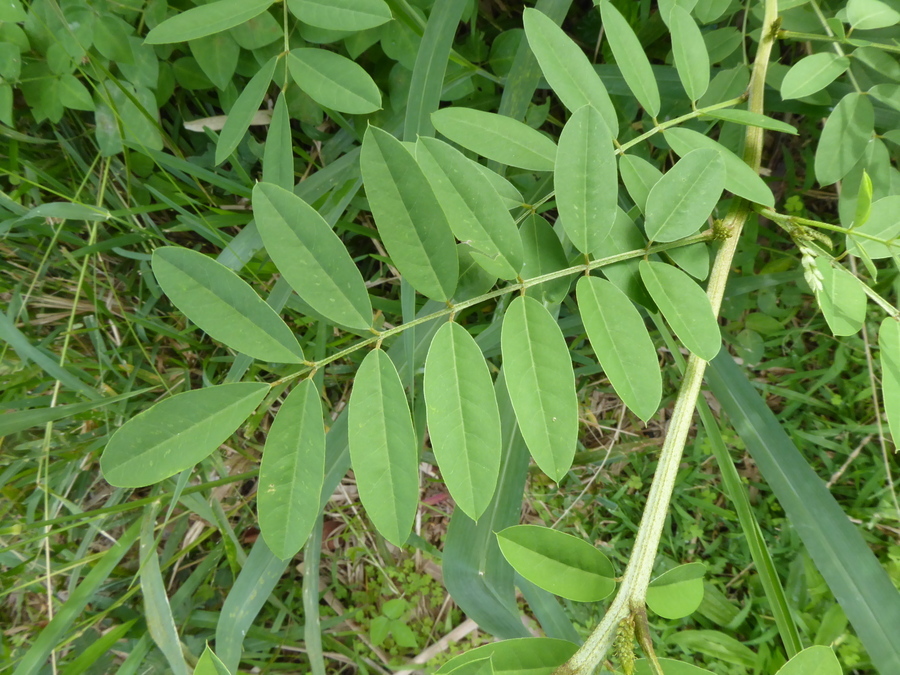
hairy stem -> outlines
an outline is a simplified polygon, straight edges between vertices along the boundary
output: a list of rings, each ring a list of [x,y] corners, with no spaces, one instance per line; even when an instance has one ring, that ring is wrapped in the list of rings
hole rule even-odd
[[[632,554],[617,593],[602,621],[584,644],[569,661],[556,670],[556,675],[589,675],[602,663],[614,642],[619,624],[644,612],[646,594],[680,463],[692,421],[707,362],[691,354],[687,365],[644,511]],[[718,314],[741,230],[751,210],[749,202],[737,200],[721,224],[728,236],[717,253],[706,290],[715,314]],[[748,107],[751,112],[762,114],[766,70],[779,23],[776,0],[765,0],[765,15],[761,41],[756,56],[749,90]],[[758,172],[760,166],[763,142],[763,128],[747,127],[744,161]]]

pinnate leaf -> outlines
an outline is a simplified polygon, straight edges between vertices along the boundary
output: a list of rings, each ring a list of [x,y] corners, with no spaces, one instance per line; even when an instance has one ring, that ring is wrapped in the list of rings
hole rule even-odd
[[[322,49],[310,48],[299,48],[291,51],[287,56],[288,67],[295,83],[315,101],[326,108],[349,114],[366,114],[381,109],[381,93],[369,74],[357,63],[339,54]]]
[[[164,44],[192,40],[224,31],[239,25],[259,15],[271,6],[274,0],[218,0],[218,1],[196,7],[180,13],[164,21],[149,32],[145,40],[146,44]]]
[[[113,434],[101,457],[101,467],[104,477],[109,483],[118,487],[141,487],[154,484],[191,467],[208,456],[230,437],[259,404],[270,388],[265,383],[233,383],[184,392],[163,400],[129,420]]]

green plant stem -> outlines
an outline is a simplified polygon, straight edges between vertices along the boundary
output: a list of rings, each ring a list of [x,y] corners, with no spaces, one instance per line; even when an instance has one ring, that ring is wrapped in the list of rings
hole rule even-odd
[[[556,670],[555,675],[589,675],[602,663],[613,644],[620,624],[645,612],[645,599],[684,448],[691,426],[707,362],[692,354],[688,361],[642,518],[632,553],[617,593],[602,621],[584,644],[569,661]],[[714,312],[718,316],[726,284],[743,225],[751,212],[750,204],[745,200],[737,200],[723,220],[722,226],[729,235],[717,253],[706,291]],[[779,23],[777,0],[764,0],[765,10],[761,40],[755,59],[749,90],[748,110],[762,115],[766,70]],[[747,127],[744,161],[757,172],[760,168],[763,143],[763,128]],[[654,655],[650,654],[654,672],[659,670]]]
[[[809,41],[820,41],[838,43],[853,47],[869,46],[889,52],[896,53],[900,53],[900,46],[862,40],[853,40],[845,38],[840,38],[834,35],[825,35],[784,30],[778,31],[778,39],[788,40]]]

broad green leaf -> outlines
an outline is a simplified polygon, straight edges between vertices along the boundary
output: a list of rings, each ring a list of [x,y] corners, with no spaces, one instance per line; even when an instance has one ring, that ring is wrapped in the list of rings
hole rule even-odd
[[[449,492],[458,506],[475,522],[479,519],[492,499],[498,478],[501,456],[501,432],[499,412],[489,371],[480,348],[466,330],[458,324],[450,322],[439,329],[432,340],[425,365],[424,388],[429,434],[434,454]]]
[[[663,174],[658,168],[646,160],[635,155],[623,154],[619,158],[619,171],[626,189],[637,207],[642,213],[646,213],[647,199],[653,186],[662,178]]]
[[[645,52],[631,26],[611,1],[600,2],[600,11],[606,38],[627,85],[643,108],[655,119],[660,112],[660,98],[655,76]]]
[[[858,227],[853,227],[847,237],[847,247],[850,252],[858,255],[860,250],[871,259],[879,259],[892,257],[900,253],[900,196],[892,195],[878,200],[872,203],[869,216],[865,223]],[[885,243],[862,237],[854,236],[854,232],[882,239]]]
[[[443,211],[427,179],[411,153],[397,139],[379,128],[370,126],[365,133],[360,160],[360,164],[370,208],[387,251],[398,269],[417,291],[435,300],[444,301],[452,297],[458,278],[458,259],[452,234]]]
[[[132,26],[117,16],[107,15],[100,15],[93,23],[93,46],[101,54],[112,61],[131,64],[133,60],[133,53],[128,38],[133,31]]]
[[[696,23],[688,11],[677,4],[671,8],[668,22],[671,32],[674,61],[679,78],[688,96],[693,102],[701,98],[709,86],[710,74],[710,63],[705,41]]]
[[[705,113],[703,117],[709,117],[739,124],[746,126],[753,126],[788,134],[797,135],[798,131],[794,126],[767,116],[740,109],[722,109]]]
[[[52,218],[66,220],[105,221],[113,216],[108,210],[88,205],[69,202],[50,202],[36,206],[24,214],[23,218]]]
[[[283,29],[281,24],[270,12],[265,12],[237,26],[229,31],[230,34],[241,47],[249,51],[255,51],[283,38]]]
[[[269,390],[268,384],[244,382],[220,385],[181,393],[164,400],[132,418],[114,433],[101,456],[101,467],[105,480],[117,487],[141,487],[154,484],[193,466],[208,456],[230,437],[239,426],[256,408]]]
[[[472,166],[477,168],[478,170],[497,192],[507,209],[512,209],[521,207],[524,203],[524,199],[521,193],[511,182],[491,169],[476,162],[472,162]]]
[[[194,670],[194,675],[232,675],[227,667],[216,655],[207,643],[203,652]]]
[[[824,51],[804,57],[791,66],[781,83],[781,94],[783,99],[795,99],[809,96],[825,88],[845,72],[850,65],[850,59],[846,57],[841,57],[830,51]]]
[[[719,152],[725,164],[725,189],[750,201],[774,208],[775,199],[771,191],[764,181],[742,159],[719,143],[703,134],[687,128],[672,128],[664,132],[665,137],[675,152],[682,157],[693,150],[700,148],[712,148]]]
[[[490,657],[495,674],[500,675],[552,675],[556,668],[566,662],[578,650],[578,645],[564,640],[548,638],[519,638],[500,641],[469,650],[445,663],[438,671],[436,675],[448,675],[465,664]]]
[[[874,131],[874,111],[869,97],[860,93],[852,92],[843,97],[827,119],[816,149],[814,167],[817,180],[823,186],[831,185],[846,176],[863,155]]]
[[[814,673],[818,675],[841,675],[843,670],[831,646],[815,645],[805,649],[797,654],[778,670],[777,675],[808,675]]]
[[[451,671],[452,675],[492,675],[496,672],[493,669],[492,662],[490,656],[479,660],[463,664],[455,668]]]
[[[640,274],[651,296],[676,335],[692,353],[707,361],[715,357],[721,346],[720,330],[708,298],[699,285],[682,271],[673,266],[664,263],[652,261],[640,261]]]
[[[326,108],[349,114],[366,114],[381,109],[381,93],[369,74],[358,64],[339,54],[322,49],[310,48],[293,49],[288,55],[287,62],[291,75],[296,84],[315,101]]]
[[[499,544],[504,556],[520,575],[547,591],[568,599],[581,602],[596,602],[610,595],[615,590],[615,570],[607,557],[584,539],[545,527],[532,525],[519,525],[497,532]]]
[[[496,191],[483,183],[484,175],[477,164],[448,144],[433,138],[420,137],[416,145],[416,158],[431,186],[456,238],[470,246],[472,257],[488,272],[502,279],[515,279],[523,263],[523,246],[516,225]]]
[[[459,265],[459,278],[457,286],[454,292],[453,299],[457,302],[473,298],[488,292],[497,283],[497,277],[490,274],[472,258],[470,248],[463,244],[457,244],[457,250]]]
[[[816,297],[827,323],[835,336],[846,336],[853,335],[861,329],[866,317],[866,297],[861,281],[841,266],[832,264],[827,258],[820,256],[814,261],[822,277],[821,281],[823,288],[816,291]]]
[[[286,94],[283,90],[277,98],[267,132],[263,158],[263,181],[289,189],[294,187],[294,157],[290,121]]]
[[[605,86],[581,48],[548,16],[537,9],[526,8],[523,18],[528,43],[537,60],[546,79],[565,107],[573,113],[585,105],[592,105],[602,116],[613,138],[618,135],[618,118]]]
[[[659,658],[658,660],[662,668],[664,675],[713,675],[712,671],[707,670],[684,662],[665,658]],[[635,662],[634,675],[656,675],[648,659],[640,659]]]
[[[702,148],[687,153],[653,186],[647,199],[645,225],[647,236],[652,241],[670,242],[691,235],[707,222],[723,191],[725,180],[725,166],[720,154],[711,148]]]
[[[541,303],[529,296],[520,296],[511,302],[502,321],[501,346],[508,390],[523,437],[538,466],[549,476],[558,482],[564,477],[571,465],[574,456],[578,427],[578,404],[575,388],[574,372],[567,344],[557,322]]]
[[[881,324],[878,337],[880,354],[882,394],[885,409],[885,413],[895,446],[900,446],[900,322],[892,317],[887,317]]]
[[[709,248],[705,242],[701,242],[692,245],[676,248],[666,251],[666,255],[679,267],[693,277],[701,281],[705,280],[709,274],[710,263]]]
[[[301,363],[304,359],[302,350],[291,330],[271,307],[246,283],[231,270],[210,257],[186,248],[166,246],[154,250],[151,265],[158,282],[173,304],[206,333],[235,350],[259,360],[283,363]]]
[[[230,84],[237,66],[240,53],[240,47],[228,32],[222,32],[189,41],[190,50],[203,72],[218,89],[223,90]]]
[[[151,30],[144,41],[148,44],[165,44],[192,40],[228,30],[260,14],[273,4],[273,0],[218,0],[218,1],[192,8],[168,19]]]
[[[655,414],[660,404],[662,385],[658,355],[640,314],[626,295],[609,281],[595,277],[581,277],[576,289],[579,310],[594,352],[611,384],[624,403],[645,423]]]
[[[520,232],[524,247],[524,264],[519,276],[527,280],[564,269],[568,266],[566,255],[558,236],[551,225],[541,215],[531,214],[524,219]],[[529,288],[529,293],[547,303],[552,304],[561,303],[568,293],[572,277],[561,277]]]
[[[59,97],[63,105],[70,109],[86,111],[92,111],[96,108],[94,101],[84,84],[72,74],[64,74],[58,79]]]
[[[366,356],[357,372],[349,404],[349,443],[351,460],[361,501],[374,525],[387,540],[397,546],[405,544],[411,530],[418,502],[418,453],[417,442],[404,389],[394,364],[384,351],[376,348]]]
[[[253,191],[253,205],[256,224],[266,248],[279,270],[298,295],[315,310],[335,323],[365,331],[372,326],[372,308],[363,278],[344,245],[321,215],[293,192],[268,183],[257,183]]]
[[[278,58],[274,57],[264,64],[247,84],[229,111],[227,119],[217,141],[215,161],[219,164],[229,157],[238,145],[249,127],[263,100],[274,75]]]
[[[846,7],[847,19],[854,30],[869,30],[889,27],[900,23],[900,12],[889,5],[879,0],[849,0]]]
[[[383,0],[287,0],[290,11],[303,22],[312,26],[329,30],[346,31],[361,31],[381,25],[392,19],[390,8]]]
[[[857,194],[852,227],[862,226],[867,222],[871,214],[873,191],[873,183],[867,172],[863,169]]]
[[[639,258],[634,258],[599,268],[603,275],[632,300],[654,313],[659,311],[648,293],[639,273]],[[600,249],[591,253],[597,259],[622,253],[644,249],[648,243],[641,231],[621,208],[617,211],[617,217],[609,236]]]
[[[647,590],[646,602],[649,608],[661,617],[669,619],[678,619],[689,616],[699,608],[703,600],[704,592],[703,578],[707,567],[701,563],[688,563],[674,568],[664,573],[651,582]]]
[[[310,378],[296,386],[281,406],[268,433],[259,472],[259,485],[257,499],[260,529],[270,550],[282,560],[289,560],[300,550],[310,533],[318,515],[321,489],[324,480],[325,434],[321,402],[317,387]]]
[[[575,112],[567,122],[560,136],[554,175],[558,209],[564,230],[577,249],[583,253],[588,253],[596,249],[608,235],[616,216],[618,186],[616,161],[610,133],[599,112],[591,106],[586,105]]]
[[[509,117],[468,108],[448,107],[432,113],[432,122],[437,130],[452,141],[489,159],[511,166],[534,171],[553,171],[558,148],[551,139],[523,123]]]

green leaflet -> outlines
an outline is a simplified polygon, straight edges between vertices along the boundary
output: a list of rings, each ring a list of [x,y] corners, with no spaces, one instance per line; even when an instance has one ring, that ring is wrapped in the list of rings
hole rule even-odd
[[[536,9],[527,8],[523,15],[524,26],[529,45],[537,60],[546,79],[565,107],[574,112],[586,105],[591,105],[601,114],[613,138],[618,135],[618,118],[605,86],[581,48],[550,18]]]
[[[424,388],[429,434],[435,457],[446,485],[457,505],[471,518],[477,522],[492,499],[498,478],[501,456],[501,432],[499,411],[489,371],[481,350],[463,326],[450,322],[440,328],[432,340],[425,365]]]
[[[577,249],[583,253],[588,253],[596,249],[608,235],[616,216],[618,188],[616,159],[609,130],[599,112],[591,106],[586,105],[576,111],[565,125],[560,137],[555,167],[554,178],[558,208],[564,230]]]
[[[712,671],[707,670],[684,662],[665,658],[659,658],[658,660],[663,669],[664,675],[713,675]],[[640,659],[635,662],[634,675],[654,675],[654,672],[648,659]]]
[[[452,141],[487,158],[507,165],[534,171],[553,171],[557,152],[557,146],[551,139],[521,122],[506,116],[467,108],[442,108],[430,115],[436,130]]]
[[[648,293],[639,273],[639,259],[631,259],[600,268],[601,273],[629,297],[632,301],[641,305],[654,313],[659,310]],[[621,208],[617,212],[617,217],[609,237],[598,250],[592,252],[595,259],[626,252],[644,249],[648,243],[641,231]]]
[[[230,84],[238,63],[240,48],[228,32],[222,32],[189,41],[191,52],[203,72],[218,89],[223,90]]]
[[[564,640],[548,638],[518,638],[496,642],[473,649],[455,657],[446,663],[437,671],[437,675],[449,675],[462,665],[490,657],[494,672],[500,675],[550,675],[577,651],[578,645]]]
[[[99,221],[105,221],[113,216],[109,211],[88,205],[69,202],[48,202],[34,207],[24,214],[22,218],[54,218],[68,220]]]
[[[794,126],[767,116],[740,109],[722,109],[705,113],[703,117],[707,117],[736,123],[747,126],[754,126],[779,132],[794,135],[798,135],[798,130]]]
[[[401,142],[383,130],[370,126],[365,133],[360,160],[361,168],[369,204],[385,246],[394,263],[403,275],[417,291],[435,300],[444,301],[452,297],[458,278],[458,260],[452,235],[444,213],[425,176],[415,159]]]
[[[232,675],[227,667],[216,655],[207,643],[203,652],[194,670],[194,675]]]
[[[900,445],[900,323],[896,318],[888,317],[883,320],[878,335],[880,353],[882,393],[886,417],[895,445]]]
[[[701,242],[673,249],[666,251],[666,255],[679,267],[692,276],[700,281],[704,280],[709,276],[710,260],[710,251],[706,242]]]
[[[283,30],[279,21],[275,19],[271,13],[265,12],[230,30],[229,33],[242,48],[251,51],[257,50],[283,38]]]
[[[665,137],[675,152],[682,157],[693,150],[700,148],[712,148],[719,152],[725,164],[725,189],[750,201],[774,208],[774,196],[762,178],[739,157],[716,141],[696,131],[685,128],[672,128],[664,132]]]
[[[365,331],[372,326],[372,308],[363,278],[344,245],[320,214],[294,193],[277,186],[265,183],[257,183],[253,191],[253,205],[256,224],[268,252],[275,264],[298,295],[315,310],[337,324]]]
[[[816,149],[814,167],[817,180],[823,186],[831,185],[846,176],[863,155],[874,131],[874,111],[869,96],[854,92],[844,96],[834,109],[826,122]]]
[[[661,398],[662,384],[658,355],[641,316],[627,296],[609,281],[595,277],[582,277],[576,286],[577,300],[583,322],[595,354],[611,384],[624,403],[645,423],[657,412]]]
[[[215,386],[181,393],[160,402],[129,420],[113,434],[101,457],[101,468],[105,479],[116,487],[142,487],[157,483],[198,463],[218,448],[258,406],[269,389],[265,383],[235,383]]]
[[[390,8],[383,0],[287,0],[288,7],[293,15],[305,23],[325,30],[345,31],[361,31],[381,25],[392,19]]]
[[[273,57],[261,67],[247,84],[229,111],[227,119],[220,133],[216,148],[215,163],[219,164],[229,157],[238,145],[252,122],[254,117],[257,113],[274,74],[279,57]]]
[[[646,160],[635,155],[623,154],[619,158],[619,171],[626,189],[637,207],[642,213],[646,213],[647,199],[653,186],[662,178],[663,174],[658,168]]]
[[[706,45],[698,26],[688,11],[679,5],[674,5],[669,13],[668,24],[670,28],[675,66],[680,80],[689,98],[693,101],[699,100],[708,89],[710,77],[710,63]]]
[[[294,187],[294,162],[293,147],[290,124],[290,115],[288,110],[285,92],[281,92],[276,101],[267,133],[263,159],[263,181],[289,189]]]
[[[358,370],[349,403],[348,435],[351,460],[361,501],[373,524],[387,540],[397,546],[405,544],[411,530],[418,502],[418,453],[417,442],[404,389],[394,364],[384,351],[377,349],[367,355]]]
[[[872,259],[878,259],[891,257],[900,253],[900,241],[896,241],[900,234],[900,195],[893,195],[878,200],[872,203],[868,218],[864,224],[858,227],[853,227],[846,238],[848,251],[859,256],[858,249],[862,249],[862,253]],[[879,238],[890,243],[883,243],[866,238],[853,236],[856,232]]]
[[[571,465],[574,456],[578,426],[578,404],[575,388],[574,373],[567,345],[557,322],[540,302],[530,297],[520,296],[511,302],[504,317],[501,336],[501,347],[509,394],[523,438],[538,466],[549,476],[558,482],[564,477]]]
[[[498,194],[508,210],[521,207],[524,202],[524,198],[517,188],[508,180],[491,169],[476,162],[471,165],[476,168],[492,186]]]
[[[291,51],[287,57],[288,68],[295,83],[315,101],[326,108],[349,114],[366,114],[381,109],[381,93],[369,74],[355,62],[337,53],[315,48],[299,48]]]
[[[600,11],[603,24],[606,29],[605,34],[618,66],[627,85],[643,108],[655,119],[660,112],[660,98],[655,76],[645,52],[631,26],[611,1],[600,2]]]
[[[646,205],[645,230],[650,241],[670,242],[691,235],[704,225],[718,202],[724,188],[725,178],[725,166],[720,154],[711,148],[703,148],[688,152],[651,188]]]
[[[289,560],[301,549],[310,533],[318,515],[321,489],[324,481],[325,447],[325,434],[320,396],[312,379],[306,379],[294,388],[279,409],[267,436],[259,473],[259,484],[257,502],[260,530],[270,550],[282,560]]]
[[[206,333],[235,350],[259,360],[282,363],[301,363],[304,359],[302,350],[291,330],[271,307],[262,300],[252,288],[231,270],[208,256],[186,248],[168,246],[157,248],[153,253],[151,265],[158,282],[173,304]]]
[[[689,616],[699,608],[702,602],[704,594],[703,578],[707,567],[701,563],[688,563],[669,570],[653,580],[648,588],[646,599],[648,607],[659,616],[669,619],[679,619]]]
[[[854,30],[869,30],[890,27],[900,22],[900,12],[889,5],[879,0],[849,0],[847,4],[847,19]]]
[[[528,525],[517,525],[496,533],[503,555],[521,576],[547,591],[568,599],[581,602],[596,602],[609,596],[615,589],[615,569],[606,556],[585,540],[544,526]]]
[[[470,246],[472,258],[488,272],[502,279],[515,279],[522,266],[524,253],[522,242],[516,225],[496,190],[486,186],[480,166],[446,143],[432,138],[420,137],[416,145],[416,158],[431,186],[456,238]]]
[[[526,280],[564,269],[569,266],[566,255],[558,236],[551,225],[541,215],[531,214],[526,217],[521,226],[520,233],[524,248],[524,264],[520,273],[521,277]],[[571,277],[561,277],[529,288],[529,293],[547,303],[552,304],[561,303],[568,293],[571,281]]]
[[[840,57],[833,52],[828,51],[810,55],[799,60],[790,68],[782,81],[781,88],[781,95],[783,99],[795,99],[809,96],[825,88],[846,71],[850,65],[850,59],[846,57]]]
[[[720,330],[708,298],[699,285],[682,271],[665,263],[650,261],[640,261],[640,274],[651,296],[676,335],[692,353],[707,361],[715,357],[721,346]]]
[[[218,0],[218,1],[192,8],[166,20],[149,32],[145,40],[145,44],[163,44],[193,40],[233,28],[260,14],[273,4],[273,0]]]
[[[826,257],[817,257],[815,263],[822,276],[821,282],[823,287],[821,290],[816,289],[816,297],[828,325],[835,336],[847,336],[855,334],[861,329],[866,317],[866,295],[861,281],[848,271],[839,265],[833,265]]]
[[[817,675],[841,675],[843,670],[831,646],[815,645],[803,650],[790,659],[783,667],[778,670],[777,675],[807,675],[813,673]]]

